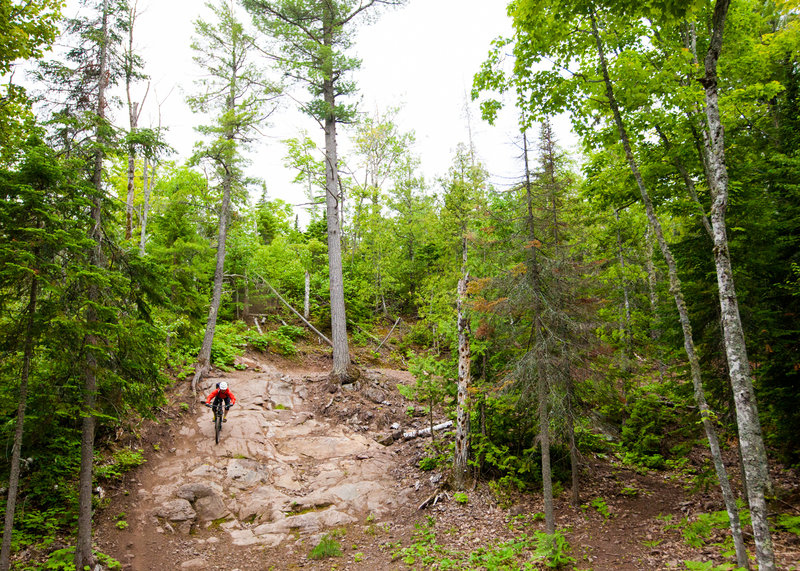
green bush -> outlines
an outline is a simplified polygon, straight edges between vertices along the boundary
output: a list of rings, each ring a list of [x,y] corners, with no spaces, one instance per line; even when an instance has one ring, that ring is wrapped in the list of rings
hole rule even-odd
[[[687,397],[672,383],[664,383],[644,386],[629,392],[627,409],[628,415],[622,426],[620,445],[624,462],[636,466],[641,466],[651,469],[663,469],[673,450],[678,454],[686,450],[682,448],[675,448],[676,443],[692,439],[697,430],[697,419],[690,416],[689,410],[684,404]]]
[[[75,547],[70,547],[57,550],[49,554],[48,558],[44,564],[36,568],[36,571],[74,571],[75,567],[74,561]],[[111,571],[117,571],[122,569],[122,564],[118,561],[105,554],[95,551],[94,555],[99,563],[105,568]]]
[[[95,466],[95,477],[102,479],[118,479],[125,473],[146,462],[141,449],[134,450],[127,448],[121,448],[113,453],[109,461]]]
[[[236,357],[243,355],[245,346],[247,342],[243,324],[237,322],[235,323],[218,323],[215,330],[211,353],[211,360],[214,365],[221,367],[232,366]]]

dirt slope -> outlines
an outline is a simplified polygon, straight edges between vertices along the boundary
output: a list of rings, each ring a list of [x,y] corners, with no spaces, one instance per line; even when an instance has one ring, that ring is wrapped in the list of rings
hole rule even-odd
[[[239,399],[224,427],[220,445],[214,445],[210,411],[199,405],[163,423],[148,460],[123,487],[110,491],[110,504],[97,515],[97,548],[119,559],[128,571],[175,569],[227,570],[306,569],[430,569],[427,553],[440,559],[454,553],[470,553],[490,544],[512,539],[522,525],[528,533],[544,527],[533,515],[543,510],[538,496],[514,494],[502,499],[482,484],[467,492],[468,503],[459,503],[446,491],[434,505],[419,511],[422,501],[442,490],[443,475],[417,469],[425,441],[420,439],[381,445],[375,439],[425,422],[405,415],[408,404],[394,389],[398,383],[412,381],[406,371],[371,369],[356,387],[330,394],[325,381],[327,362],[309,366],[287,361],[268,363],[251,361],[248,370],[223,375]],[[557,500],[558,527],[566,530],[577,569],[684,569],[683,559],[722,563],[718,548],[688,548],[679,531],[665,529],[664,516],[676,521],[691,512],[721,509],[713,495],[687,497],[682,483],[662,474],[640,475],[610,463],[593,460],[584,472],[583,508],[571,508],[564,498]],[[308,558],[309,553],[324,534],[332,532],[344,551],[341,556],[317,562]],[[800,557],[800,549],[789,535],[778,537],[782,568],[789,569]],[[223,376],[207,379],[203,394]],[[434,532],[422,541],[421,529]],[[521,563],[496,568],[521,569]]]

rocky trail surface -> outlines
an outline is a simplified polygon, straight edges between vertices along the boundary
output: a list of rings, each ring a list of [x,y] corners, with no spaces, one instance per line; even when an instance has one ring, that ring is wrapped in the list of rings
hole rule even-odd
[[[431,569],[438,560],[460,561],[453,569],[521,569],[524,560],[543,570],[530,550],[505,563],[486,564],[491,553],[501,553],[504,546],[543,529],[541,500],[538,495],[501,492],[482,483],[466,492],[467,501],[457,501],[441,473],[417,468],[429,439],[398,439],[398,428],[423,428],[428,420],[409,417],[409,403],[398,394],[396,384],[413,382],[408,372],[382,369],[368,370],[358,383],[331,393],[327,388],[327,362],[301,365],[288,361],[250,361],[248,369],[208,378],[200,389],[206,394],[224,377],[237,397],[217,446],[214,441],[211,413],[190,395],[138,443],[147,450],[147,462],[131,473],[124,485],[107,492],[106,506],[97,513],[96,547],[123,563],[124,571],[179,570],[183,569],[245,571],[280,569]],[[556,501],[557,527],[565,531],[575,562],[566,568],[598,571],[615,569],[632,570],[685,569],[685,559],[720,564],[726,560],[711,542],[725,540],[721,531],[698,548],[688,547],[678,527],[665,525],[699,513],[721,509],[721,502],[711,493],[691,495],[674,475],[655,473],[643,476],[613,462],[588,459],[582,478],[582,507],[570,507],[565,492]],[[800,543],[792,535],[777,536],[782,568],[791,569],[800,558]],[[343,553],[317,562],[308,555],[325,535],[335,539]]]

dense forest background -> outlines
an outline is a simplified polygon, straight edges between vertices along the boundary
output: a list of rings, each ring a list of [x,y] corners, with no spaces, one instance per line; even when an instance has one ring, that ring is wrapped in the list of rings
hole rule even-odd
[[[0,435],[5,449],[0,471],[26,507],[7,520],[4,541],[16,548],[76,524],[94,485],[138,460],[133,450],[110,457],[99,441],[154,415],[174,385],[193,379],[211,323],[210,365],[228,368],[246,347],[292,355],[304,324],[275,296],[279,294],[321,332],[336,331],[331,290],[342,289],[350,345],[373,346],[371,338],[399,323],[387,357],[415,372],[419,400],[464,413],[470,472],[519,489],[538,489],[550,478],[568,488],[578,452],[603,451],[643,469],[685,468],[689,450],[706,441],[701,419],[718,432],[722,450],[737,452],[740,424],[723,312],[720,301],[718,224],[725,233],[761,435],[771,464],[795,467],[800,461],[800,34],[796,2],[761,0],[632,3],[516,0],[508,6],[515,32],[493,43],[472,90],[488,121],[497,115],[501,93],[520,116],[517,186],[494,189],[471,140],[463,141],[441,178],[424,180],[411,133],[395,122],[397,110],[362,113],[353,104],[356,87],[348,78],[359,62],[348,55],[350,20],[332,28],[339,40],[317,53],[270,19],[270,9],[296,9],[293,2],[244,2],[247,12],[222,1],[207,22],[198,22],[193,47],[207,78],[187,101],[198,113],[196,153],[187,160],[175,160],[165,129],[137,126],[139,104],[130,98],[131,86],[147,81],[134,47],[136,7],[120,0],[86,3],[79,19],[62,19],[56,0],[0,1],[0,372]],[[298,78],[313,96],[302,110],[350,138],[351,146],[338,157],[306,132],[286,141],[286,160],[310,206],[306,224],[288,202],[270,198],[248,174],[245,150],[260,136],[278,101],[292,89],[278,79]],[[720,221],[715,170],[712,88],[724,133],[727,192]],[[580,157],[562,151],[550,121],[558,114],[567,114],[581,143]],[[341,283],[336,285],[329,261],[332,211],[339,231]],[[430,461],[458,465],[459,450],[446,446]],[[338,1],[333,17],[358,11],[358,2]],[[715,482],[719,479],[710,461],[694,475]],[[23,61],[32,72],[24,90],[15,74]],[[722,47],[710,71],[716,32]],[[759,564],[768,570],[765,547],[759,542]]]

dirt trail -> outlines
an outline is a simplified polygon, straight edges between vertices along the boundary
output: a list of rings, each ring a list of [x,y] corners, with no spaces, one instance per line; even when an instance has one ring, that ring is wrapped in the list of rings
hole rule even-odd
[[[130,541],[112,546],[110,553],[126,564],[126,568],[134,571],[164,568],[229,569],[233,567],[215,555],[229,547],[239,553],[239,547],[270,548],[290,542],[313,545],[324,530],[395,514],[411,503],[412,488],[400,484],[394,472],[398,461],[391,450],[377,443],[365,430],[360,432],[313,415],[307,393],[325,380],[323,373],[290,376],[262,363],[258,372],[238,372],[224,376],[238,399],[223,427],[219,445],[215,444],[210,410],[199,405],[177,430],[171,450],[160,450],[139,472],[138,486],[132,490],[124,520],[128,523],[125,535]],[[208,378],[201,388],[206,395],[220,378]],[[263,555],[256,559],[263,565]]]
[[[378,369],[370,371],[357,387],[331,394],[325,390],[327,362],[312,370],[284,361],[277,366],[254,361],[249,370],[224,375],[237,397],[217,446],[214,442],[210,410],[200,405],[159,426],[162,433],[153,437],[148,462],[135,472],[125,486],[111,492],[111,504],[97,514],[97,548],[122,562],[125,571],[196,570],[257,571],[273,569],[314,569],[391,570],[431,568],[420,560],[407,565],[398,551],[406,547],[464,554],[514,537],[513,527],[523,520],[526,532],[543,531],[543,523],[534,515],[544,510],[538,494],[515,494],[510,508],[503,509],[497,495],[484,483],[469,491],[466,505],[445,494],[436,505],[419,511],[420,502],[442,488],[444,473],[420,471],[417,466],[427,440],[392,441],[386,437],[398,428],[422,428],[428,420],[406,416],[408,404],[396,391],[396,383],[411,381],[407,372]],[[683,516],[722,509],[716,494],[688,495],[680,481],[665,473],[637,474],[613,461],[596,459],[582,472],[582,508],[569,507],[564,493],[556,502],[557,527],[566,531],[576,569],[607,570],[683,569],[683,560],[723,563],[717,547],[689,548],[678,529],[667,529],[660,516],[677,521]],[[324,533],[336,533],[344,554],[331,560],[313,561],[307,555]],[[783,568],[792,569],[800,554],[792,537],[776,536]],[[435,545],[422,546],[414,536],[416,525],[434,523]],[[207,394],[219,378],[208,378],[201,390]],[[713,542],[723,541],[725,532],[716,532]]]

